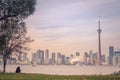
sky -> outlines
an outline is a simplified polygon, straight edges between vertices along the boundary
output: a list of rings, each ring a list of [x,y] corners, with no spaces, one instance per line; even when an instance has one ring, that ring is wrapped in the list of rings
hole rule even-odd
[[[97,52],[98,50],[98,32],[97,34],[99,16],[100,16],[101,26],[102,31],[101,36],[102,54],[104,54],[108,55],[108,47],[110,46],[114,46],[116,51],[120,49],[120,4],[120,0],[37,0],[36,10],[35,11],[33,15],[26,19],[26,24],[28,28],[28,35],[31,36],[32,39],[34,39],[34,42],[29,45],[31,49],[30,54],[35,52],[39,49],[43,50],[48,49],[51,51],[49,52],[60,52],[63,54],[69,55],[70,54],[74,54],[79,51],[82,56],[84,54],[84,52],[88,52],[91,50],[93,50],[93,52]]]

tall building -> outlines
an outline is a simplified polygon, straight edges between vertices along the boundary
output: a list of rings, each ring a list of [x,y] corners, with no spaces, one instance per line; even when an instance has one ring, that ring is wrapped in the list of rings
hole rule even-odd
[[[38,50],[37,49],[36,53],[33,53],[32,56],[32,62],[38,64],[44,64],[44,51]]]
[[[35,54],[36,54],[36,59],[35,60],[36,64],[41,64],[41,52],[40,54],[41,50],[37,50]]]
[[[57,64],[61,64],[61,53],[57,53]]]
[[[41,50],[37,50],[36,53],[36,60],[39,60],[41,57],[41,52],[40,54]]]
[[[93,54],[93,59],[94,57],[93,61],[94,65],[97,65],[98,64],[97,59],[98,61],[97,56],[98,58],[98,53],[97,52]]]
[[[52,53],[51,58],[51,64],[54,65],[56,61],[55,60],[55,53]]]
[[[98,55],[99,53],[98,58],[98,65],[101,65],[101,31],[102,31],[100,27],[100,18],[99,16],[98,27],[98,31],[97,29],[98,35]]]
[[[91,51],[89,52],[90,58],[90,64],[92,64],[93,66],[94,62],[93,51]]]
[[[49,64],[49,50],[47,49],[46,48],[45,53],[44,58],[45,56],[44,60],[44,64]]]
[[[41,57],[41,64],[44,64],[44,51],[40,51]]]
[[[112,65],[113,65],[113,58],[114,52],[114,48],[115,47],[111,46],[109,48],[109,64]]]
[[[65,55],[61,55],[61,64],[66,64],[65,61],[66,63],[66,59]]]
[[[86,51],[83,56],[83,60],[84,64],[87,64],[87,59],[88,55]]]
[[[113,56],[113,66],[117,66],[117,57],[115,56]]]
[[[116,55],[117,61],[116,62],[119,67],[120,63],[120,51],[115,51],[114,54],[115,57]]]

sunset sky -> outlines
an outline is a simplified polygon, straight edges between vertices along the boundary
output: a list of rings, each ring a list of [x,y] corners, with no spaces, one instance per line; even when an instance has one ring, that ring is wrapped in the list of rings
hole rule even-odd
[[[39,49],[43,50],[48,49],[51,51],[49,52],[60,52],[67,55],[72,54],[79,51],[81,54],[81,55],[85,53],[83,52],[89,52],[90,50],[94,50],[92,51],[97,52],[98,45],[98,34],[97,34],[99,15],[101,18],[101,26],[102,32],[101,36],[102,40],[102,54],[108,54],[108,47],[112,45],[113,46],[115,47],[115,50],[119,50],[120,48],[120,0],[38,0],[37,2],[36,9],[35,13],[27,19],[26,18],[26,22],[28,29],[28,35],[32,37],[35,41],[30,45],[31,49],[30,55],[33,51],[34,52]]]

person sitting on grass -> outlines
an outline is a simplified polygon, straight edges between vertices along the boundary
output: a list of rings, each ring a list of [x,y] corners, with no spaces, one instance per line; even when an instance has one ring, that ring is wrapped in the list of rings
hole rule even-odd
[[[21,73],[21,70],[19,65],[16,69],[16,73]]]

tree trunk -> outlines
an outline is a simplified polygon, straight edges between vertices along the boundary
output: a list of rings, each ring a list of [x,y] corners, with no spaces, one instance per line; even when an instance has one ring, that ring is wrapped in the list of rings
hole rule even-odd
[[[6,69],[7,57],[6,55],[3,55],[3,71],[5,74],[6,70]]]

